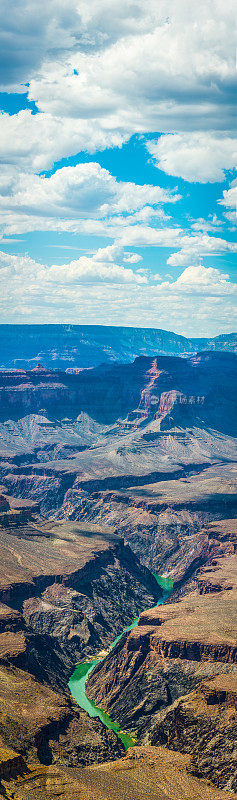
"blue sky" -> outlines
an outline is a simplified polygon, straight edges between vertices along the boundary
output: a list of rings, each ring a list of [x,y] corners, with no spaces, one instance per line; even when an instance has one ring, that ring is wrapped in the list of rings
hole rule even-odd
[[[0,250],[1,299],[1,322],[58,322],[116,324],[161,327],[188,335],[214,335],[236,329],[236,239],[235,216],[236,188],[236,148],[234,118],[234,4],[228,0],[223,11],[219,2],[202,2],[196,11],[184,0],[169,2],[114,0],[91,0],[87,3],[74,0],[51,0],[51,4],[10,0],[8,8],[0,1],[1,36],[0,153],[2,164],[0,182],[1,239]]]

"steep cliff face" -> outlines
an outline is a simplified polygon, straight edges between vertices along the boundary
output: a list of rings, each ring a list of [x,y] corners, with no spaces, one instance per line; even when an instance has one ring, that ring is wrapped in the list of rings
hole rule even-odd
[[[75,373],[37,369],[0,374],[1,407],[0,568],[0,743],[0,794],[20,800],[44,800],[57,794],[66,800],[117,800],[130,796],[135,800],[168,800],[208,798],[234,797],[233,753],[236,653],[235,626],[236,592],[236,548],[234,463],[237,444],[231,435],[234,430],[234,379],[235,355],[202,353],[187,359],[162,357],[137,358],[133,364],[102,367]],[[135,732],[141,745],[125,758],[122,746],[113,732],[78,710],[65,687],[76,661],[97,655],[142,611],[137,627],[116,646],[90,677],[87,693],[126,729]],[[174,580],[174,596],[164,607],[153,608],[161,592],[147,567]],[[51,515],[51,519],[43,519],[39,510]],[[216,781],[216,790],[208,781]]]
[[[99,706],[103,705],[123,726],[144,734],[149,727],[148,719],[161,708],[165,707],[180,696],[187,693],[206,676],[222,672],[232,672],[232,664],[236,663],[235,606],[237,595],[230,590],[217,597],[214,593],[201,597],[194,592],[176,604],[170,604],[141,616],[137,627],[119,643],[115,651],[111,652],[103,663],[96,668],[88,683],[88,694]],[[228,636],[223,633],[228,630],[232,632]]]
[[[70,577],[63,585],[57,581],[46,588],[39,596],[26,600],[24,604],[24,617],[32,628],[38,633],[46,634],[55,639],[70,656],[71,660],[75,662],[86,656],[91,656],[103,647],[107,647],[117,634],[136,617],[141,606],[146,607],[152,603],[154,597],[159,597],[159,588],[146,569],[141,566],[128,547],[122,545],[114,547],[106,559],[97,558],[90,568]]]
[[[0,579],[0,600],[22,612],[26,625],[30,627],[25,631],[19,622],[19,618],[14,619],[14,626],[20,625],[21,630],[14,633],[13,651],[17,641],[21,651],[18,655],[18,664],[28,663],[32,665],[34,648],[37,649],[36,637],[42,636],[41,664],[47,672],[45,651],[49,642],[49,661],[52,656],[49,673],[69,674],[71,665],[85,655],[89,656],[107,646],[124,627],[130,624],[141,608],[151,605],[162,593],[153,575],[143,566],[119,537],[110,530],[97,526],[53,523],[36,516],[32,521],[22,526],[0,527],[0,552],[1,556]],[[0,645],[13,635],[12,624],[0,636]],[[34,644],[28,640],[29,629],[35,634]],[[57,668],[57,659],[62,661],[61,670]]]
[[[5,798],[12,797],[13,783],[16,778],[17,783],[32,778],[31,767],[33,762],[33,772],[36,780],[35,797],[37,797],[37,780],[43,774],[41,765],[56,764],[70,766],[90,764],[120,757],[124,752],[123,745],[114,733],[110,731],[98,720],[92,722],[85,712],[80,711],[70,696],[66,686],[66,676],[72,669],[70,655],[64,652],[57,641],[52,642],[51,637],[43,634],[38,635],[27,625],[23,615],[18,611],[0,602],[0,790]]]
[[[137,734],[139,741],[161,744],[191,754],[191,768],[197,776],[204,775],[226,789],[236,789],[233,777],[233,758],[235,714],[237,643],[236,616],[237,585],[236,581],[237,565],[235,552],[236,538],[232,520],[230,524],[232,544],[228,541],[228,547],[233,551],[225,554],[225,543],[222,527],[226,526],[226,540],[228,540],[228,523],[221,523],[219,529],[219,555],[198,573],[195,586],[194,581],[181,599],[144,612],[140,615],[138,626],[122,638],[116,647],[92,673],[87,684],[87,695],[105,710],[124,727]]]
[[[237,790],[237,776],[234,769],[237,732],[237,675],[226,675],[222,674],[209,680],[204,680],[196,690],[177,700],[166,710],[158,714],[149,736],[150,743],[154,745],[162,744],[179,751],[191,754],[190,771],[198,777],[206,777],[212,780],[218,787]]]
[[[236,498],[235,464],[229,462],[210,466],[204,470],[186,469],[185,477],[132,487],[114,491],[86,492],[77,488],[77,478],[73,487],[66,492],[62,509],[58,512],[58,516],[66,515],[70,519],[86,520],[98,524],[115,525],[120,534],[124,536],[144,564],[153,572],[163,574],[180,583],[188,578],[213,555],[218,554],[219,546],[219,538],[215,526],[211,527],[211,521],[223,517],[235,516]]]
[[[236,428],[235,409],[236,387],[236,355],[229,353],[204,353],[187,359],[158,356],[154,358],[139,357],[130,365],[101,366],[95,369],[84,370],[78,373],[50,372],[40,366],[30,371],[0,372],[0,383],[1,419],[18,419],[28,413],[37,413],[43,408],[54,418],[72,417],[75,419],[81,411],[85,411],[99,422],[111,424],[119,417],[125,417],[136,410],[138,417],[149,413],[159,418],[167,428],[175,424],[181,425],[204,423],[233,435]]]
[[[44,685],[49,685],[54,688],[63,690],[65,687],[66,678],[71,669],[71,662],[69,654],[62,649],[57,641],[52,642],[51,637],[43,633],[39,636],[32,628],[28,626],[23,614],[7,605],[0,603],[0,664],[16,669],[20,668],[34,676]]]
[[[232,520],[228,523],[215,523],[216,539],[219,543],[219,557],[197,575],[196,587],[181,600],[141,614],[138,627],[123,639],[95,671],[89,681],[88,692],[103,707],[106,703],[112,717],[136,731],[142,746],[134,748],[124,758],[123,747],[113,732],[108,730],[97,720],[90,720],[84,712],[79,711],[67,692],[49,686],[49,677],[43,671],[39,655],[48,644],[48,668],[52,675],[59,667],[63,673],[62,661],[57,661],[57,637],[35,633],[18,610],[0,605],[0,720],[2,741],[0,745],[0,790],[7,799],[13,794],[17,800],[44,800],[55,796],[55,791],[65,800],[118,800],[129,795],[135,800],[145,800],[148,791],[150,800],[191,800],[221,800],[224,788],[225,800],[236,797],[233,773],[236,682],[234,678],[235,661],[233,617],[236,605],[236,558],[234,554],[235,534]],[[68,582],[75,579],[73,561],[76,545],[79,570],[83,582],[89,565],[90,580],[93,585],[93,561],[99,566],[100,555],[110,559],[111,547],[116,549],[116,537],[87,528],[82,552],[78,530],[76,535],[73,526],[57,526],[45,522],[41,537],[43,550],[36,545],[33,579],[36,583],[35,567],[38,563],[38,587],[44,580],[39,566],[44,550],[44,568],[52,558],[52,544],[58,564],[64,565],[65,586],[61,584],[64,604]],[[19,554],[24,568],[23,549],[18,550],[16,529],[15,560],[6,562],[9,572],[19,585]],[[61,595],[56,582],[43,590],[44,598],[52,585],[60,609]],[[26,525],[23,542],[29,545],[32,533]],[[59,637],[62,620],[60,615],[58,631]],[[21,584],[22,594],[26,583],[25,579]],[[56,663],[50,662],[53,652]],[[209,783],[210,779],[216,783],[216,788]],[[24,603],[34,602],[35,596]],[[37,657],[40,670],[37,676]],[[69,606],[74,601],[70,595]],[[67,551],[67,565],[64,560]]]
[[[34,678],[25,670],[1,664],[0,669],[1,684],[0,693],[1,704],[0,715],[1,732],[0,755],[0,777],[8,777],[6,773],[6,758],[1,750],[1,746],[15,751],[30,765],[48,765],[55,763],[69,766],[82,765],[98,762],[121,756],[124,752],[123,746],[112,731],[108,731],[98,719],[93,723],[85,712],[79,710],[70,697],[65,691],[60,693],[53,690]],[[27,774],[27,766],[14,764],[15,772]]]
[[[113,731],[109,730],[97,719],[91,720],[85,712],[79,710],[69,693],[67,682],[76,661],[86,655],[93,655],[110,642],[124,626],[130,623],[142,605],[146,606],[160,596],[161,590],[153,577],[116,534],[99,526],[60,524],[44,520],[31,508],[31,519],[0,526],[0,726],[0,794],[7,798],[20,786],[24,784],[22,799],[29,779],[29,786],[34,786],[34,798],[40,797],[44,786],[44,797],[48,796],[45,782],[49,765],[57,765],[60,770],[108,761],[124,755],[124,747]],[[62,773],[59,778],[60,794],[64,785],[67,797],[70,780]],[[2,505],[5,514],[10,514],[11,506],[9,502]]]
[[[121,534],[126,536],[133,549],[154,572],[162,569],[167,555],[167,567],[176,567],[175,552],[182,550],[184,561],[186,557],[182,542],[186,535],[196,534],[211,515],[230,516],[234,490],[228,488],[229,478],[227,465],[236,458],[236,440],[222,431],[233,430],[233,409],[235,394],[231,388],[236,357],[231,354],[204,354],[190,359],[157,357],[153,359],[137,358],[133,364],[103,367],[73,375],[39,369],[25,372],[23,389],[22,373],[1,373],[0,379],[2,395],[1,414],[16,418],[0,423],[1,455],[0,474],[5,490],[16,497],[31,499],[39,503],[42,512],[74,520],[96,521],[117,527]],[[182,481],[182,488],[195,471],[197,477],[205,468],[217,464],[224,478],[223,493],[218,485],[218,471],[210,481],[210,490],[206,493],[204,484],[197,493],[196,509],[192,487],[187,485],[186,497],[180,502],[166,493],[163,504],[159,502],[160,487],[164,495],[164,481]],[[197,551],[195,558],[201,557],[203,537],[197,547],[197,536],[185,552]],[[45,412],[36,414],[36,410],[43,412],[42,403],[47,406]],[[17,417],[28,412],[21,420]]]

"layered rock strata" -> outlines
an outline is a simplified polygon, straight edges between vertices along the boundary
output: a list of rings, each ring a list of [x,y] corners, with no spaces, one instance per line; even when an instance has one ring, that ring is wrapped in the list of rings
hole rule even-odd
[[[110,424],[131,414],[141,418],[148,414],[160,420],[160,429],[173,427],[174,424],[183,427],[201,422],[201,426],[210,424],[223,432],[233,435],[236,430],[236,407],[235,396],[236,374],[236,356],[231,353],[216,353],[202,352],[188,359],[160,356],[149,358],[142,356],[136,358],[133,364],[108,366],[107,365],[74,373],[45,370],[40,364],[32,370],[0,371],[0,420],[19,419],[29,413],[39,413],[44,409],[55,419],[62,419],[66,417],[76,418],[80,412],[85,412],[98,422]]]
[[[141,561],[154,572],[164,574],[181,586],[184,581],[219,551],[221,533],[212,522],[216,519],[220,524],[220,517],[235,517],[237,496],[236,485],[236,465],[232,463],[219,463],[208,467],[200,473],[197,471],[175,480],[169,480],[118,491],[105,491],[89,493],[81,492],[74,488],[67,491],[59,517],[65,515],[70,519],[86,520],[98,524],[115,525],[120,534],[124,536],[132,549],[138,554]],[[222,537],[223,549],[231,545],[231,537],[226,537],[223,530]],[[229,520],[229,530],[232,524]]]
[[[72,778],[61,774],[60,770],[107,761],[124,755],[124,747],[114,732],[106,728],[99,719],[91,720],[87,714],[79,709],[67,689],[67,681],[76,660],[84,655],[94,654],[109,642],[137,613],[142,602],[146,606],[161,595],[161,591],[156,581],[146,568],[142,567],[129,549],[114,532],[94,526],[51,523],[34,514],[31,520],[0,527],[0,751],[0,796],[11,797],[19,789],[21,798],[25,800],[26,792],[34,787],[34,798],[47,795],[47,770],[51,764],[59,769],[61,788],[65,785],[65,798]],[[5,513],[9,513],[10,504],[5,503]]]
[[[138,735],[138,741],[145,741],[154,744],[163,744],[191,755],[191,767],[197,776],[204,775],[225,789],[235,789],[234,764],[234,744],[236,717],[236,673],[237,651],[236,609],[237,591],[237,561],[235,553],[216,557],[212,563],[201,570],[195,583],[182,599],[142,613],[136,628],[122,638],[116,647],[101,664],[96,667],[88,681],[87,690],[89,697],[122,725]],[[234,535],[232,522],[231,532],[233,545]],[[228,523],[224,524],[228,536]]]
[[[22,613],[13,616],[11,622],[2,608],[2,632],[0,636],[0,652],[10,652],[12,639],[12,659],[18,653],[18,663],[22,666],[25,660],[35,673],[34,658],[42,667],[43,675],[48,672],[49,681],[58,673],[58,680],[70,674],[70,666],[84,656],[93,656],[104,647],[108,646],[115,636],[134,620],[142,606],[147,607],[161,596],[161,590],[152,574],[141,564],[131,551],[116,534],[99,526],[49,522],[37,517],[28,524],[10,530],[0,525],[0,602]],[[57,666],[61,658],[61,671]]]
[[[222,674],[208,680],[204,680],[197,689],[187,695],[176,700],[169,708],[158,714],[148,738],[152,745],[164,744],[168,747],[181,752],[191,754],[190,767],[190,772],[198,777],[211,779],[219,787],[227,788],[237,791],[236,752],[237,730],[237,674]]]

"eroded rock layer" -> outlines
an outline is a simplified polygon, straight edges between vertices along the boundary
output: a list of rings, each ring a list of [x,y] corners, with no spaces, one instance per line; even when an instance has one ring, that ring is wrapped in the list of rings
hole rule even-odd
[[[234,552],[225,555],[222,551],[226,533],[229,548],[234,551],[236,540],[236,528],[231,520],[228,533],[228,522],[215,524],[219,537],[220,552],[218,557],[200,571],[180,600],[143,612],[140,616],[137,627],[124,636],[102,664],[96,667],[89,679],[87,689],[88,695],[123,726],[136,733],[140,742],[145,741],[153,744],[163,744],[191,755],[191,768],[197,776],[204,775],[219,786],[228,789],[236,789],[236,779],[234,773],[234,743],[236,739],[236,711],[237,639],[236,616],[237,586],[237,558]]]
[[[187,800],[235,797],[234,744],[236,718],[236,486],[235,477],[236,441],[233,436],[236,424],[235,355],[202,353],[187,359],[162,357],[139,358],[133,363],[72,372],[51,371],[42,367],[0,374],[1,413],[0,434],[0,682],[0,796],[24,800],[44,800],[58,796],[65,800],[124,800],[128,796],[136,800]],[[138,626],[121,640],[90,677],[87,693],[127,730],[136,734],[139,745],[126,755],[116,735],[78,709],[65,686],[77,660],[96,656],[141,612]],[[173,597],[163,607],[153,608],[160,591],[151,571],[174,580]]]
[[[76,419],[80,412],[85,412],[98,422],[106,424],[114,423],[119,417],[123,418],[130,414],[142,417],[148,413],[161,419],[161,429],[179,425],[210,424],[222,432],[234,435],[236,428],[236,419],[235,414],[236,356],[231,353],[219,353],[202,352],[188,359],[158,355],[152,358],[143,356],[137,357],[132,364],[118,365],[103,365],[94,369],[88,369],[77,372],[50,371],[39,364],[31,370],[0,371],[0,417],[2,421],[10,419],[19,419],[28,413],[38,413],[43,409],[49,413],[53,419],[62,419],[67,416]]]
[[[67,680],[77,659],[100,650],[136,615],[141,604],[145,607],[162,593],[153,577],[115,533],[92,525],[62,524],[43,520],[30,504],[30,515],[23,513],[12,519],[10,501],[1,500],[2,514],[6,515],[0,528],[0,748],[0,796],[12,798],[18,788],[22,799],[33,789],[34,798],[50,796],[50,775],[47,771],[51,764],[59,768],[59,783],[66,798],[71,785],[79,786],[70,773],[65,775],[60,770],[113,760],[124,755],[124,746],[113,731],[106,728],[99,719],[91,720],[87,714],[78,708],[67,689]]]
[[[87,524],[52,523],[36,515],[31,521],[21,525],[0,526],[0,549],[1,555],[0,578],[0,599],[2,603],[19,611],[5,611],[4,606],[0,612],[0,657],[10,658],[21,667],[26,662],[37,675],[36,660],[50,682],[70,674],[72,664],[86,656],[93,656],[104,647],[108,646],[115,636],[134,620],[141,607],[149,607],[161,594],[161,590],[152,574],[141,565],[128,546],[111,530]],[[57,666],[61,659],[61,671]]]

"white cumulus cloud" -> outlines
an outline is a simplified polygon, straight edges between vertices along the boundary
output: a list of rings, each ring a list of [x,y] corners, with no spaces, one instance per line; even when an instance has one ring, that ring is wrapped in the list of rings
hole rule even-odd
[[[152,215],[165,220],[165,214],[160,207],[165,203],[176,203],[181,196],[158,186],[119,181],[107,170],[102,168],[96,161],[59,169],[49,177],[34,175],[30,173],[14,173],[10,170],[8,175],[6,169],[0,184],[0,203],[2,231],[14,233],[21,231],[49,229],[78,231],[89,226],[92,233],[93,220],[105,220],[117,217],[117,225],[125,216],[128,224],[132,224],[139,219],[143,220],[143,212],[149,209],[148,220]]]
[[[201,232],[197,235],[182,235],[180,238],[181,249],[173,253],[168,257],[167,262],[170,266],[184,266],[190,264],[190,262],[199,260],[200,257],[223,253],[225,251],[236,252],[237,248],[236,244],[216,236],[210,236],[206,233]]]
[[[28,110],[1,117],[0,150],[8,162],[21,163],[37,172],[46,169],[61,158],[83,151],[93,152],[109,147],[119,146],[134,133],[209,130],[234,129],[233,101],[233,83],[235,79],[235,10],[233,0],[226,0],[224,11],[220,0],[200,0],[198,7],[187,0],[146,0],[92,0],[88,3],[72,0],[69,7],[68,0],[43,0],[40,4],[34,0],[10,0],[6,3],[0,0],[2,89],[28,92],[30,100],[34,100],[41,113],[33,114]],[[212,151],[210,165],[206,165],[212,181],[214,173],[220,175],[228,166],[230,143],[218,143],[218,135],[215,145],[218,151],[217,165]],[[203,154],[203,145],[194,142],[192,160],[195,172],[195,146]],[[186,154],[189,148],[184,144]]]
[[[205,294],[210,296],[230,294],[236,294],[236,286],[230,283],[228,273],[221,273],[218,269],[210,267],[204,267],[202,264],[197,266],[190,266],[185,269],[177,279],[169,284],[169,289],[174,293],[178,293]]]
[[[202,183],[223,181],[225,178],[225,171],[235,169],[237,162],[237,140],[233,137],[222,135],[218,133],[202,132],[190,132],[186,133],[163,135],[156,141],[151,141],[147,142],[147,149],[154,159],[157,167],[170,175],[180,177],[189,182],[198,182]]]

